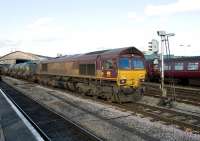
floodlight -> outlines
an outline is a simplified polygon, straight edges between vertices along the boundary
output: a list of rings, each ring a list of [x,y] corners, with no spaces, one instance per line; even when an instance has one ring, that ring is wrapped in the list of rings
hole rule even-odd
[[[157,31],[158,36],[166,36],[166,32],[164,31]]]

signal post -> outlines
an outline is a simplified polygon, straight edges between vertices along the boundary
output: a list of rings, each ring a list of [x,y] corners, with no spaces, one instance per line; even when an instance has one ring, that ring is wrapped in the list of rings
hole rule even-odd
[[[164,49],[169,50],[169,42],[168,37],[176,35],[173,33],[167,33],[164,31],[157,31],[158,36],[162,37],[161,38],[161,58],[160,56],[161,62],[161,99],[159,103],[159,105],[167,106],[171,106],[172,104],[172,99],[167,98],[167,91],[164,87]]]

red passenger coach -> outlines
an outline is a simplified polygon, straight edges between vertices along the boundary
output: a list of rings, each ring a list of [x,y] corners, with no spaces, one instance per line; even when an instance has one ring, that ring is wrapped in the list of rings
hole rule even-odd
[[[190,84],[191,85],[200,85],[200,56],[196,56],[194,57],[181,57],[175,58],[165,59],[165,63],[164,67],[165,73],[164,73],[166,81],[173,80],[175,80],[175,82],[186,85]],[[160,65],[154,65],[151,61],[147,61],[148,71],[148,76],[150,79],[151,80],[158,80],[159,77],[160,79]]]
[[[165,67],[164,65],[165,73],[165,77],[175,78],[179,80],[181,83],[186,84],[191,84],[198,85],[198,84],[200,81],[200,57],[182,57],[180,58],[176,58],[165,60]]]

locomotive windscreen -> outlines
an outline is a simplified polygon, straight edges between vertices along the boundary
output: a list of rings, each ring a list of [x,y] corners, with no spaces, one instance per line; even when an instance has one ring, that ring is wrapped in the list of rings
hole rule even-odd
[[[119,68],[122,69],[130,69],[130,67],[129,58],[127,58],[123,57],[125,58],[120,58],[119,63]]]
[[[132,58],[122,57],[124,58],[120,58],[119,61],[119,68],[122,69],[131,69],[129,68],[134,69],[144,69],[144,63],[142,59],[140,58]]]
[[[139,58],[132,58],[131,65],[132,68],[135,69],[144,69],[144,64],[143,60],[142,60]]]

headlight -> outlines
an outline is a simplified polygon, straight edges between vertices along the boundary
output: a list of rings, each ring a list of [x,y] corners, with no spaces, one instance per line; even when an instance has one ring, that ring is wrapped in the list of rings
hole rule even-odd
[[[144,82],[146,80],[144,79],[140,79],[140,82]]]
[[[111,71],[107,71],[106,73],[107,77],[111,77],[112,73],[111,75]]]
[[[126,83],[126,79],[121,79],[120,82],[120,84],[125,84]]]

